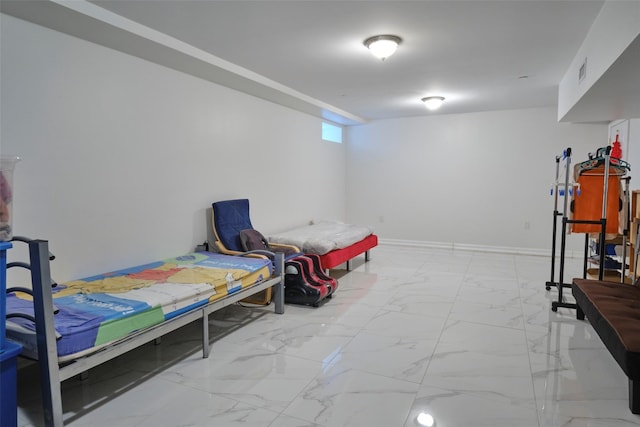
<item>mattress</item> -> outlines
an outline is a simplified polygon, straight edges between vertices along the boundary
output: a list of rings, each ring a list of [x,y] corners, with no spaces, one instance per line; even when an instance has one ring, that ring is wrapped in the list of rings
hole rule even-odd
[[[206,252],[197,252],[178,257],[73,281],[62,284],[53,289],[53,302],[59,311],[55,316],[55,328],[60,337],[57,343],[59,361],[71,359],[97,350],[134,332],[160,323],[193,309],[270,278],[272,265],[269,259],[237,257]],[[35,325],[27,319],[11,318],[7,323],[7,338],[22,344],[27,355],[35,355]],[[7,313],[19,312],[33,315],[33,306],[30,295],[23,293],[7,294]]]
[[[373,234],[373,230],[366,226],[348,224],[337,222],[324,221],[318,223],[293,229],[280,233],[270,235],[268,239],[270,243],[277,243],[294,245],[301,249],[304,253],[323,255],[333,250],[345,248]]]

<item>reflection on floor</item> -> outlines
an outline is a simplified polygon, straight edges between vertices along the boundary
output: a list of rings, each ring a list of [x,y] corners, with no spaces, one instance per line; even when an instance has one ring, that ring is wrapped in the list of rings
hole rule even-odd
[[[211,316],[211,357],[201,359],[198,323],[164,337],[160,345],[150,344],[92,370],[87,380],[71,379],[62,384],[65,424],[71,426],[131,426],[366,427],[413,427],[433,421],[435,427],[463,427],[640,426],[640,418],[628,410],[627,379],[587,322],[575,320],[575,310],[560,308],[557,314],[550,310],[551,301],[557,298],[557,289],[544,290],[550,271],[550,258],[518,255],[380,246],[371,252],[372,261],[354,260],[352,272],[333,270],[341,285],[333,299],[319,308],[287,305],[285,315],[275,315],[271,308],[230,307]],[[21,362],[18,374],[19,426],[42,426],[36,368]],[[581,260],[567,260],[566,277],[580,276]]]

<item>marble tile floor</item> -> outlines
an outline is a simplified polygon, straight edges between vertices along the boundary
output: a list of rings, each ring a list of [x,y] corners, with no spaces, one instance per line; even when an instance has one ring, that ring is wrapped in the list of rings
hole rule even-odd
[[[436,427],[607,427],[640,426],[640,418],[628,410],[627,379],[587,321],[576,321],[574,309],[549,310],[559,291],[544,289],[551,272],[549,257],[382,246],[373,249],[368,264],[360,257],[353,261],[353,271],[333,270],[341,285],[334,298],[319,308],[287,305],[285,315],[276,315],[271,308],[232,306],[211,315],[211,355],[207,360],[201,357],[197,322],[163,338],[161,345],[148,344],[90,371],[88,380],[72,379],[63,383],[64,419],[67,426],[171,427],[186,426],[309,427],[414,427],[428,424],[428,413]],[[37,370],[33,364],[20,362],[18,374],[18,426],[42,426]],[[582,260],[567,259],[565,278],[580,276]],[[571,301],[570,290],[565,289],[566,300]]]

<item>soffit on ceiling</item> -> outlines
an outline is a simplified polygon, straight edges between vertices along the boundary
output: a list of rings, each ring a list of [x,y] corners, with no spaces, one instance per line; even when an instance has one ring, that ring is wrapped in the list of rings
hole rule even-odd
[[[81,25],[71,22],[84,13],[77,8],[55,23],[33,7],[31,12],[24,3],[45,4],[52,10],[52,2],[2,0],[2,11],[62,31],[75,25],[75,29],[66,32],[199,76],[309,112],[322,111],[319,115],[347,124],[399,117],[548,106],[557,104],[558,84],[601,8],[603,1],[540,0],[494,1],[282,1],[102,0],[89,3],[94,7],[163,34],[222,61],[194,60],[185,51],[154,54],[160,48],[137,34],[128,43],[124,35],[130,28],[107,31],[112,23],[93,18]],[[393,33],[404,39],[397,53],[383,62],[371,56],[362,43],[369,35]],[[444,107],[436,113],[427,112],[419,99],[430,94],[447,97]],[[243,69],[240,80],[228,74],[222,79],[215,69],[221,61]],[[88,2],[66,2],[55,0],[56,14],[60,8]]]

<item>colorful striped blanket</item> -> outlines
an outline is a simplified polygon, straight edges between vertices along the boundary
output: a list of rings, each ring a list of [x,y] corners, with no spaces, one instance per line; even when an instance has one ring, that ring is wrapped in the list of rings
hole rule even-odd
[[[59,311],[54,315],[56,332],[61,336],[57,343],[59,360],[70,359],[107,345],[139,330],[161,323],[166,320],[270,278],[272,273],[271,260],[223,255],[206,252],[197,252],[178,257],[73,281],[57,286],[53,291],[53,302]],[[26,353],[35,352],[35,324],[23,318],[12,318],[7,321],[7,337],[23,345]],[[31,295],[19,292],[7,295],[7,313],[19,312],[34,315]]]

